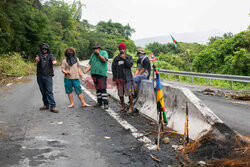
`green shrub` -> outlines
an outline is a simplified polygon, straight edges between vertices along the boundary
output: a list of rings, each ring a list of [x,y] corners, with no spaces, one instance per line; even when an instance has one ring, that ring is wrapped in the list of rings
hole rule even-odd
[[[18,53],[7,53],[9,54],[4,54],[0,55],[0,75],[1,77],[14,76],[24,76],[31,75],[35,74],[35,64],[24,60],[20,54]]]

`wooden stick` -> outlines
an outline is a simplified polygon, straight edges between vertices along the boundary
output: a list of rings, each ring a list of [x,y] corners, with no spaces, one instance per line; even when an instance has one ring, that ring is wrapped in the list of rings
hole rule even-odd
[[[165,131],[160,134],[168,133],[172,133],[180,135],[185,135],[183,134],[178,132],[172,131]]]
[[[160,163],[161,161],[151,154],[150,153],[151,158],[156,161]]]
[[[186,100],[186,116],[185,120],[184,133],[183,140],[184,138],[183,142],[185,142],[182,144],[186,145],[184,144],[189,142],[189,136],[188,121],[188,103]]]
[[[160,147],[159,149],[160,139],[161,132],[162,122],[162,118],[161,120],[162,116],[162,112],[160,110],[159,115],[159,119],[158,132],[157,145],[157,149],[159,152]]]

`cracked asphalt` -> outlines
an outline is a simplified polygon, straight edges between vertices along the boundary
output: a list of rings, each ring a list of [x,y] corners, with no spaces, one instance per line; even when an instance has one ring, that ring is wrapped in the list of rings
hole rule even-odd
[[[54,96],[60,113],[54,113],[47,111],[40,111],[39,108],[42,104],[42,98],[36,80],[35,76],[28,77],[29,82],[15,84],[0,89],[0,167],[33,166],[48,166],[73,167],[92,166],[96,167],[135,166],[157,166],[180,165],[174,150],[170,147],[174,144],[178,144],[178,138],[171,140],[170,144],[165,145],[161,144],[161,151],[150,151],[131,135],[130,131],[125,129],[103,109],[99,107],[92,107],[82,108],[79,101],[74,94],[75,107],[71,109],[66,108],[69,102],[64,90],[63,77],[59,67],[55,68],[54,87]],[[157,130],[156,125],[151,125],[150,121],[137,114],[128,115],[121,113],[121,117],[126,120],[140,131]],[[116,111],[120,106],[118,102],[110,99],[110,108]],[[95,103],[88,95],[84,93],[85,100],[90,104],[94,105]],[[157,157],[161,161],[160,163],[153,160],[150,155]],[[154,142],[154,135],[147,136]]]

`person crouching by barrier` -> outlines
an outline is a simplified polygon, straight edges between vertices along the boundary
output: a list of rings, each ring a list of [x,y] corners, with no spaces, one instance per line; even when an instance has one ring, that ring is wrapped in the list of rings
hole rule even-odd
[[[85,101],[83,96],[79,78],[80,78],[81,75],[81,78],[84,82],[84,78],[82,72],[80,68],[79,60],[76,56],[75,50],[72,48],[67,48],[65,51],[65,57],[66,57],[62,62],[62,67],[61,65],[62,71],[65,75],[64,76],[64,83],[66,94],[68,94],[68,99],[69,97],[70,105],[67,107],[70,108],[74,107],[73,96],[72,91],[73,93],[73,87],[80,101],[81,101],[82,107],[86,107],[90,106]]]
[[[117,111],[120,112],[126,109],[125,103],[124,100],[124,95],[127,96],[129,96],[129,104],[130,102],[129,110],[126,112],[128,113],[132,113],[133,110],[132,105],[133,101],[133,97],[132,95],[134,91],[133,86],[133,77],[132,73],[131,68],[133,65],[133,60],[131,55],[126,54],[126,45],[123,43],[121,43],[118,48],[119,48],[120,54],[117,55],[114,59],[112,65],[113,80],[117,86],[118,94],[122,107]]]
[[[141,80],[148,80],[150,76],[151,71],[151,67],[149,59],[146,55],[145,51],[143,50],[145,49],[139,48],[137,51],[137,56],[138,56],[136,72],[135,72],[133,80],[134,82],[134,86],[135,92],[134,97],[136,97],[138,92],[138,89],[140,89],[140,86]]]

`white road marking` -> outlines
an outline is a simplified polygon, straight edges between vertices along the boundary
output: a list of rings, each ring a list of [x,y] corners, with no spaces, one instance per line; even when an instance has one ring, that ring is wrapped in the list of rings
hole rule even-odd
[[[133,136],[139,141],[145,143],[145,147],[149,149],[150,150],[156,150],[157,146],[155,144],[154,145],[150,139],[144,136],[143,137],[143,133],[138,133],[138,130],[127,122],[127,121],[121,118],[118,113],[117,113],[111,109],[108,109],[104,111],[107,111],[110,116],[114,118],[117,122],[121,124],[121,126],[123,126],[126,130],[130,130]],[[97,98],[89,91],[85,88],[86,87],[81,86],[83,91],[87,94],[94,100],[96,101]]]

